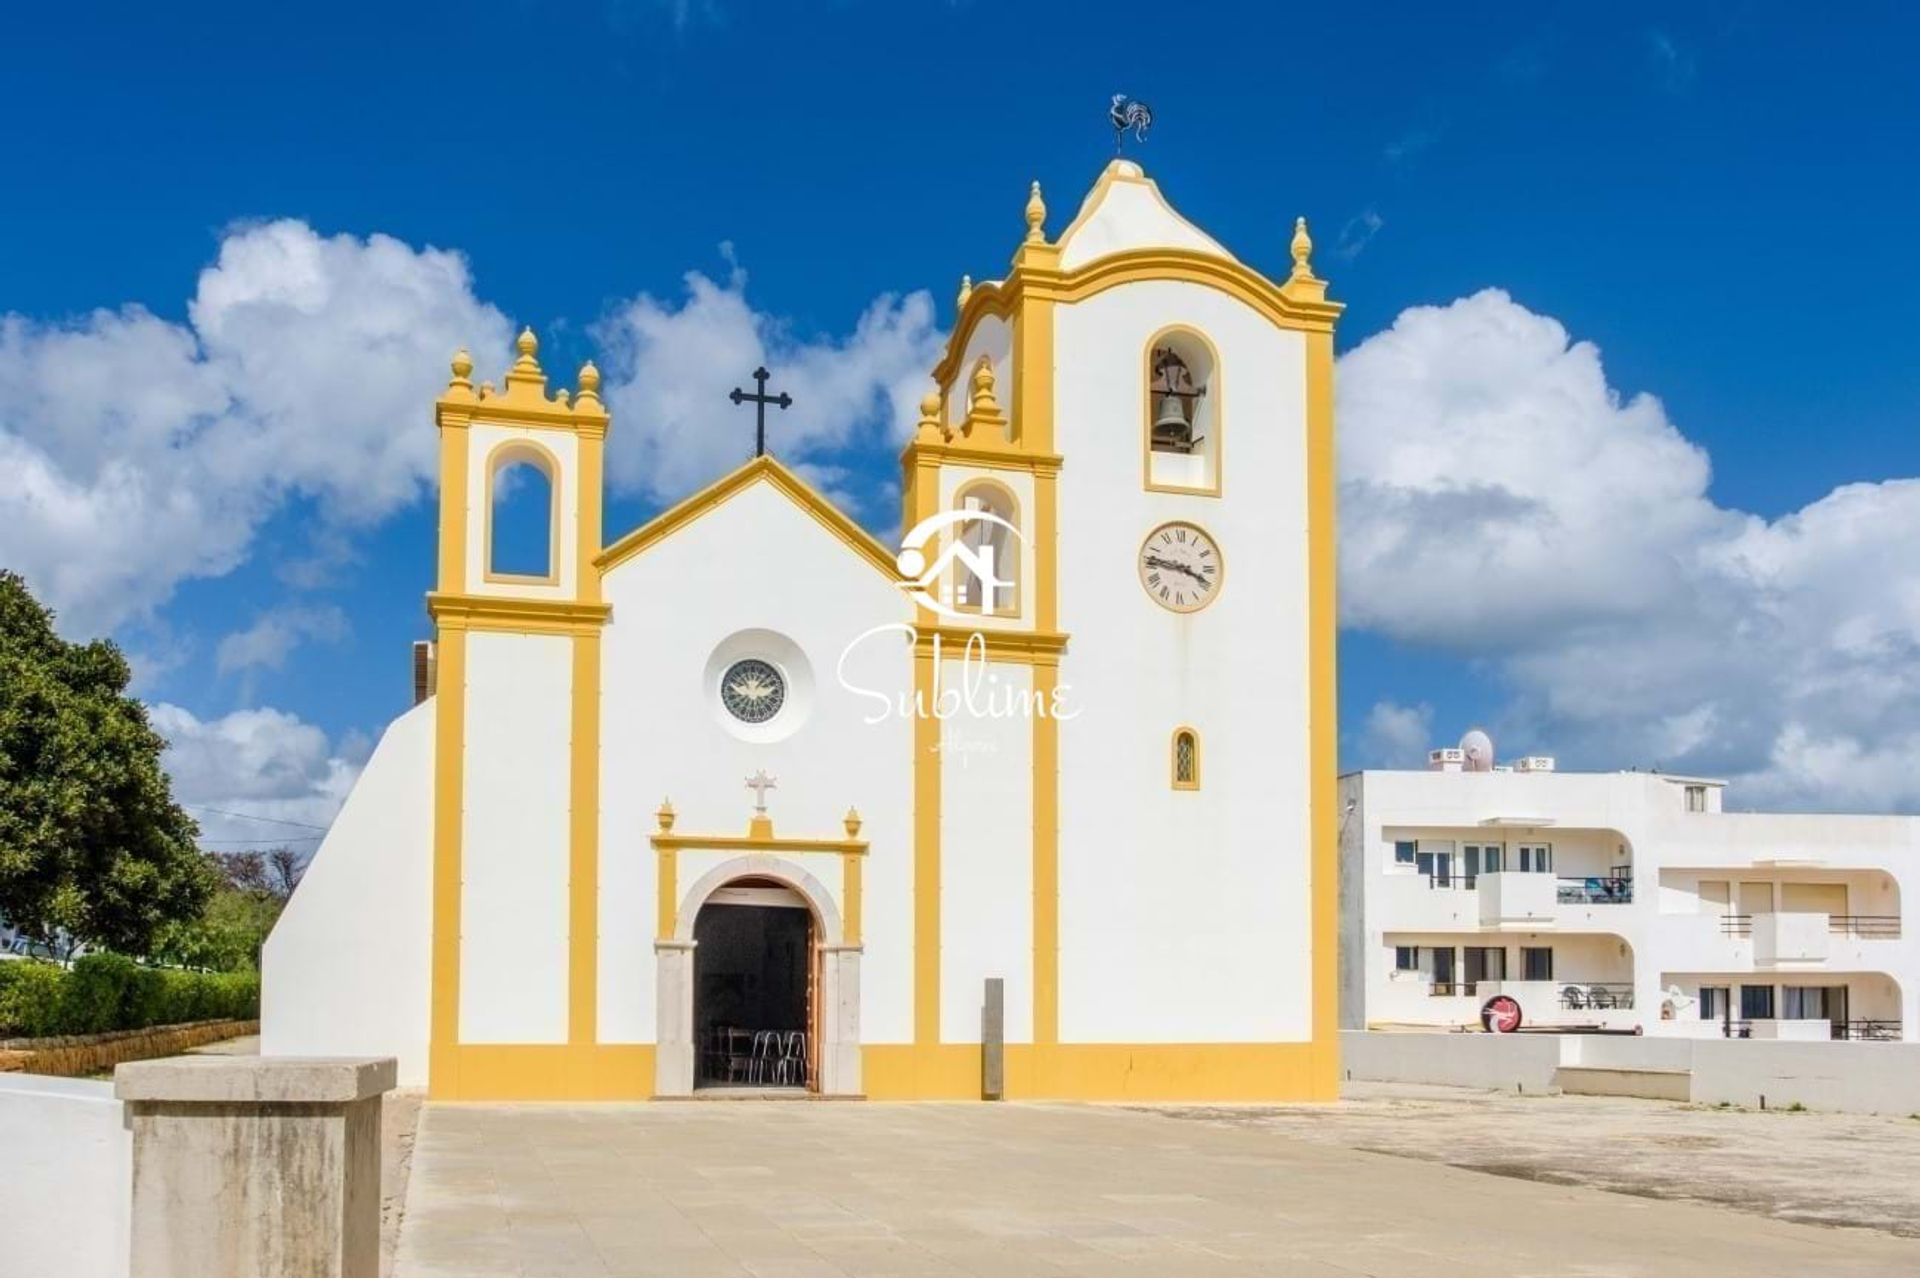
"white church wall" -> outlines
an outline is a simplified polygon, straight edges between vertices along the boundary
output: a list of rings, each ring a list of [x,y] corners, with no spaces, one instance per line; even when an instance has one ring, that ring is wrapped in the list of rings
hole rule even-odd
[[[1174,210],[1142,176],[1137,164],[1120,162],[1125,176],[1089,193],[1089,199],[1099,201],[1090,209],[1082,208],[1085,219],[1062,234],[1060,263],[1063,270],[1072,271],[1103,256],[1132,249],[1176,247],[1230,258],[1224,248]]]
[[[393,722],[384,733],[263,947],[262,1050],[267,1055],[395,1055],[402,1087],[426,1084],[429,1017],[435,699],[428,699]]]
[[[743,780],[761,768],[778,779],[767,803],[778,837],[842,837],[846,810],[857,806],[870,847],[863,880],[865,958],[861,975],[861,1019],[864,1042],[910,1042],[912,1029],[911,722],[898,714],[899,697],[910,694],[911,668],[905,635],[891,632],[855,642],[865,630],[907,616],[899,591],[837,537],[770,483],[756,483],[606,574],[602,589],[614,612],[603,641],[603,685],[599,1026],[603,1042],[655,1042],[655,856],[648,841],[661,799],[672,799],[678,834],[744,835],[754,802]],[[777,741],[742,740],[718,702],[707,675],[715,649],[750,629],[770,631],[789,640],[810,671],[813,694],[794,732]],[[834,892],[836,909],[846,910],[838,858],[805,854],[796,862]],[[679,889],[683,893],[723,855],[688,850],[680,853]],[[879,704],[842,686],[837,668],[845,651],[845,680],[893,703],[883,720],[869,724]]]
[[[578,440],[568,432],[508,427],[489,423],[476,423],[469,427],[471,438],[468,474],[466,591],[474,594],[563,599],[575,598],[578,567],[578,511],[572,475],[577,464]],[[557,579],[551,584],[533,584],[522,579],[514,582],[489,582],[486,577],[490,554],[488,486],[490,462],[497,448],[513,440],[536,445],[553,457],[557,472],[552,478],[552,499],[557,506],[551,549],[557,564]]]
[[[568,840],[572,642],[570,636],[474,632],[467,637],[467,690],[461,927],[460,1040],[467,1043],[559,1043],[567,1039],[569,845]]]
[[[1121,286],[1056,310],[1057,440],[1067,462],[1060,475],[1060,623],[1073,637],[1060,674],[1079,716],[1061,724],[1061,1032],[1064,1042],[1302,1041],[1310,1037],[1311,988],[1308,629],[1302,607],[1307,588],[1304,335],[1275,329],[1244,303],[1201,285],[1158,280]],[[1219,352],[1224,466],[1220,498],[1149,492],[1142,487],[1142,357],[1152,334],[1173,323],[1204,333]],[[1135,576],[1138,547],[1153,527],[1172,519],[1193,520],[1215,536],[1225,563],[1224,585],[1207,610],[1183,617],[1155,607]],[[1170,788],[1170,734],[1183,724],[1201,733],[1201,789]]]
[[[946,1042],[979,1042],[984,978],[1001,977],[1005,982],[1005,1041],[1032,1042],[1032,724],[1025,715],[1002,717],[961,713],[944,721],[941,742],[941,1039]],[[1000,664],[989,667],[976,663],[972,672],[982,707],[1007,693],[1025,697],[1032,688],[1031,668]],[[960,660],[942,661],[942,687],[960,689],[969,677]]]

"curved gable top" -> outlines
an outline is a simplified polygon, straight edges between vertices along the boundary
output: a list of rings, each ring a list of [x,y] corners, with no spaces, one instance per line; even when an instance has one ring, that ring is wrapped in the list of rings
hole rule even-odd
[[[1136,163],[1116,159],[1109,164],[1083,202],[1079,213],[1057,241],[1062,269],[1070,271],[1107,256],[1132,250],[1177,248],[1236,261],[1230,252],[1171,207],[1156,185]]]
[[[894,554],[798,476],[769,455],[762,455],[680,502],[607,547],[594,561],[603,574],[645,551],[757,483],[763,482],[782,494],[890,580],[899,579]]]

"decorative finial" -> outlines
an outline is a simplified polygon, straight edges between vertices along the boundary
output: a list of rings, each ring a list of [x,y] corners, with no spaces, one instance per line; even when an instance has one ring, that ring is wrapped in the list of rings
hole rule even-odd
[[[863,823],[855,807],[850,807],[843,822],[848,838],[853,839],[857,838]]]
[[[956,305],[957,310],[964,310],[971,296],[973,286],[970,275],[963,275],[957,298]]]
[[[1312,279],[1313,275],[1309,260],[1313,245],[1307,229],[1307,223],[1305,217],[1298,217],[1291,245],[1291,251],[1293,259],[1292,278],[1301,279]]]
[[[1109,120],[1115,132],[1115,156],[1121,155],[1127,131],[1132,130],[1136,142],[1143,142],[1153,122],[1153,113],[1148,105],[1123,93],[1111,95],[1109,110]]]
[[[995,392],[995,376],[990,356],[982,355],[978,361],[971,379],[972,387],[971,406],[974,414],[985,415],[999,412]]]
[[[516,341],[518,357],[507,373],[508,392],[510,396],[514,394],[516,384],[534,384],[543,388],[546,380],[536,357],[538,341],[530,327],[524,329]]]
[[[1041,192],[1040,183],[1036,180],[1031,183],[1030,196],[1025,209],[1025,215],[1027,226],[1026,243],[1045,243],[1043,227],[1047,211]]]
[[[920,416],[916,428],[917,435],[921,440],[932,442],[942,439],[945,433],[942,428],[939,421],[941,398],[937,391],[930,391],[920,402]]]
[[[598,390],[601,383],[601,377],[593,361],[589,359],[581,367],[578,374],[578,402],[585,403],[590,401],[598,402]]]
[[[662,803],[656,813],[659,831],[664,834],[672,831],[676,818],[676,813],[668,799],[663,798]]]
[[[462,347],[456,351],[451,362],[452,379],[449,386],[467,389],[471,389],[470,375],[475,367],[468,349]]]

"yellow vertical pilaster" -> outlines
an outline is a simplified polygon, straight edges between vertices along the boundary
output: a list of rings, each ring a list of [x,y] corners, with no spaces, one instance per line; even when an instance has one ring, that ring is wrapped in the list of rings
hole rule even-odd
[[[1307,332],[1307,427],[1310,769],[1313,1035],[1317,1060],[1315,1085],[1330,1097],[1338,1078],[1338,889],[1337,670],[1336,464],[1333,412],[1333,335],[1331,329]]]
[[[591,1045],[597,1041],[598,875],[601,632],[596,628],[573,635],[569,834],[569,1043]]]
[[[860,946],[863,942],[863,876],[864,856],[852,853],[843,853],[841,858],[843,870],[843,893],[845,904],[844,933],[845,944]]]
[[[435,768],[433,784],[434,833],[429,1066],[429,1094],[437,1098],[457,1095],[460,977],[464,731],[466,700],[466,630],[443,621],[439,628],[435,706]]]

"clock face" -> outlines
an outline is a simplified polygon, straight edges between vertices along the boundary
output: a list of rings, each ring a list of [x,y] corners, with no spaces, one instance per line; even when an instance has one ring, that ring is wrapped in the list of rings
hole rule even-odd
[[[1156,603],[1174,612],[1191,613],[1206,607],[1219,592],[1224,576],[1224,565],[1220,550],[1209,534],[1191,522],[1177,521],[1161,525],[1149,534],[1139,549],[1138,570],[1142,586]]]
[[[768,662],[756,658],[734,662],[723,674],[720,681],[720,694],[723,705],[736,719],[749,724],[765,723],[779,712],[786,698],[786,681],[778,669]]]

